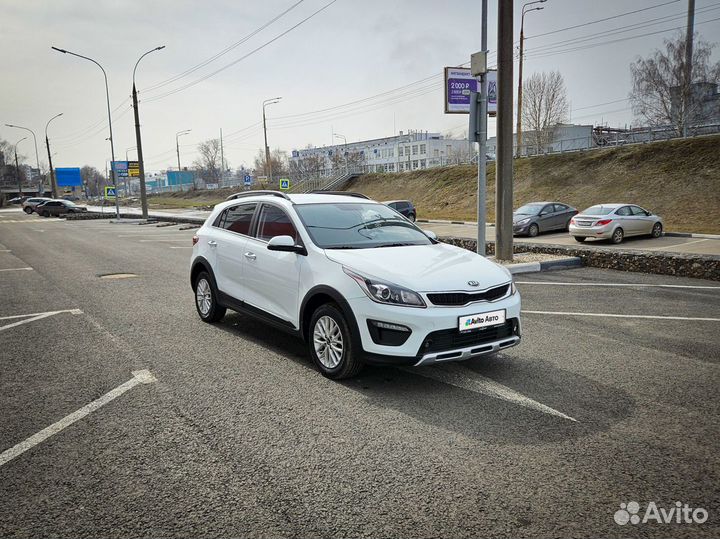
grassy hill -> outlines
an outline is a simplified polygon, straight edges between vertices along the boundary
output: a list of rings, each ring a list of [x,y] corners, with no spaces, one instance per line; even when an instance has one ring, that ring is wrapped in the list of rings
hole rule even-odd
[[[558,200],[582,209],[600,202],[634,202],[664,217],[667,230],[712,233],[720,233],[720,135],[684,140],[677,140],[599,150],[526,158],[515,161],[514,208],[531,201]],[[367,174],[348,184],[345,189],[363,193],[377,200],[410,199],[417,205],[420,218],[475,220],[477,173],[477,166],[455,166],[404,173]],[[495,163],[488,163],[488,219],[494,221]]]

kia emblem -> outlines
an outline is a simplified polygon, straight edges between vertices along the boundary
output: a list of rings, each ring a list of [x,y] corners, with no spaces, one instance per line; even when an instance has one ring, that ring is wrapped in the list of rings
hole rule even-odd
[[[475,287],[479,286],[480,283],[477,281],[471,280],[466,283],[470,286]]]

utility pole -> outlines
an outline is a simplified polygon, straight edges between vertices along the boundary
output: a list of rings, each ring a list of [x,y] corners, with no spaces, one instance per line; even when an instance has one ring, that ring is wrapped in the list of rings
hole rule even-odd
[[[31,133],[33,137],[36,157],[36,163],[38,176],[38,180],[40,177],[40,173],[39,156],[37,144],[37,140],[35,134],[33,130],[29,128],[11,124],[6,124],[7,127],[21,129],[27,131]],[[30,177],[30,182],[32,185],[32,170],[31,168]],[[42,186],[42,180],[39,184]],[[44,193],[44,187],[42,187],[42,190]]]
[[[137,93],[135,81],[135,75],[138,64],[147,54],[161,50],[166,47],[164,45],[155,48],[143,54],[137,61],[133,70],[133,80],[132,95],[134,115],[137,152],[138,154],[140,191],[142,218],[147,220],[148,212],[147,195],[141,137]]]
[[[224,183],[224,173],[225,169],[224,164],[224,156],[223,141],[222,128],[220,128],[220,151],[221,155],[220,174],[220,181],[221,187]]]
[[[683,137],[687,137],[688,133],[688,124],[690,119],[691,99],[692,72],[693,50],[694,19],[695,9],[695,0],[688,0],[688,8],[685,51],[685,72],[684,76],[685,82],[683,96]]]
[[[23,137],[23,138],[17,141],[15,145],[14,152],[15,162],[16,168],[15,166],[16,179],[18,183],[19,195],[21,197],[23,196],[21,179],[19,169],[18,159],[17,152],[17,145],[22,141],[27,139],[27,137]]]
[[[496,182],[496,259],[511,261],[513,257],[512,214],[513,196],[513,131],[512,127],[513,109],[513,0],[498,0],[498,73]]]
[[[537,7],[527,10],[525,9],[526,7],[534,4],[547,2],[544,0],[537,0],[524,4],[522,8],[521,23],[519,49],[519,66],[518,85],[517,114],[516,137],[516,156],[520,157],[521,153],[522,135],[522,101],[523,79],[524,45],[524,18],[526,13],[532,11],[542,10],[544,7]]]
[[[180,155],[179,148],[179,136],[182,136],[187,134],[191,132],[191,129],[187,129],[189,130],[180,131],[176,133],[176,145],[177,157],[178,171],[181,171]]]
[[[266,168],[268,172],[268,186],[272,185],[273,180],[272,173],[272,166],[267,138],[266,115],[265,109],[267,105],[279,103],[281,97],[270,98],[262,102],[263,116],[263,125],[265,148],[266,164]]]
[[[45,128],[46,142],[50,172],[51,182],[51,190],[53,199],[58,197],[56,178],[55,180],[54,170],[52,162],[52,158],[49,141],[48,134],[48,127],[51,122],[55,119],[63,115],[63,113],[59,113],[48,121]]]

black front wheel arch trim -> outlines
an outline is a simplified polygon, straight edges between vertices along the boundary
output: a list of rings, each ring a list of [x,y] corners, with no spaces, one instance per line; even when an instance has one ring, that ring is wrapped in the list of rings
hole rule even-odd
[[[305,326],[312,316],[312,312],[305,315],[305,311],[308,303],[315,297],[319,295],[324,295],[330,297],[338,306],[345,317],[353,338],[356,342],[359,349],[363,351],[362,342],[357,320],[348,302],[338,291],[331,287],[326,285],[317,285],[309,290],[304,297],[300,307],[299,326],[303,340],[307,340],[307,329]]]

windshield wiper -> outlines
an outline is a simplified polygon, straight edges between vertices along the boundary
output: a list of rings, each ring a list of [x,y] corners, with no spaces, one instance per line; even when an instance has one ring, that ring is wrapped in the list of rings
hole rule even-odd
[[[384,244],[376,246],[378,248],[390,247],[409,246],[417,245],[419,244],[404,242],[397,242],[399,243],[394,243]]]
[[[325,247],[325,249],[362,249],[366,247],[364,247],[356,245],[337,245],[333,246]]]

